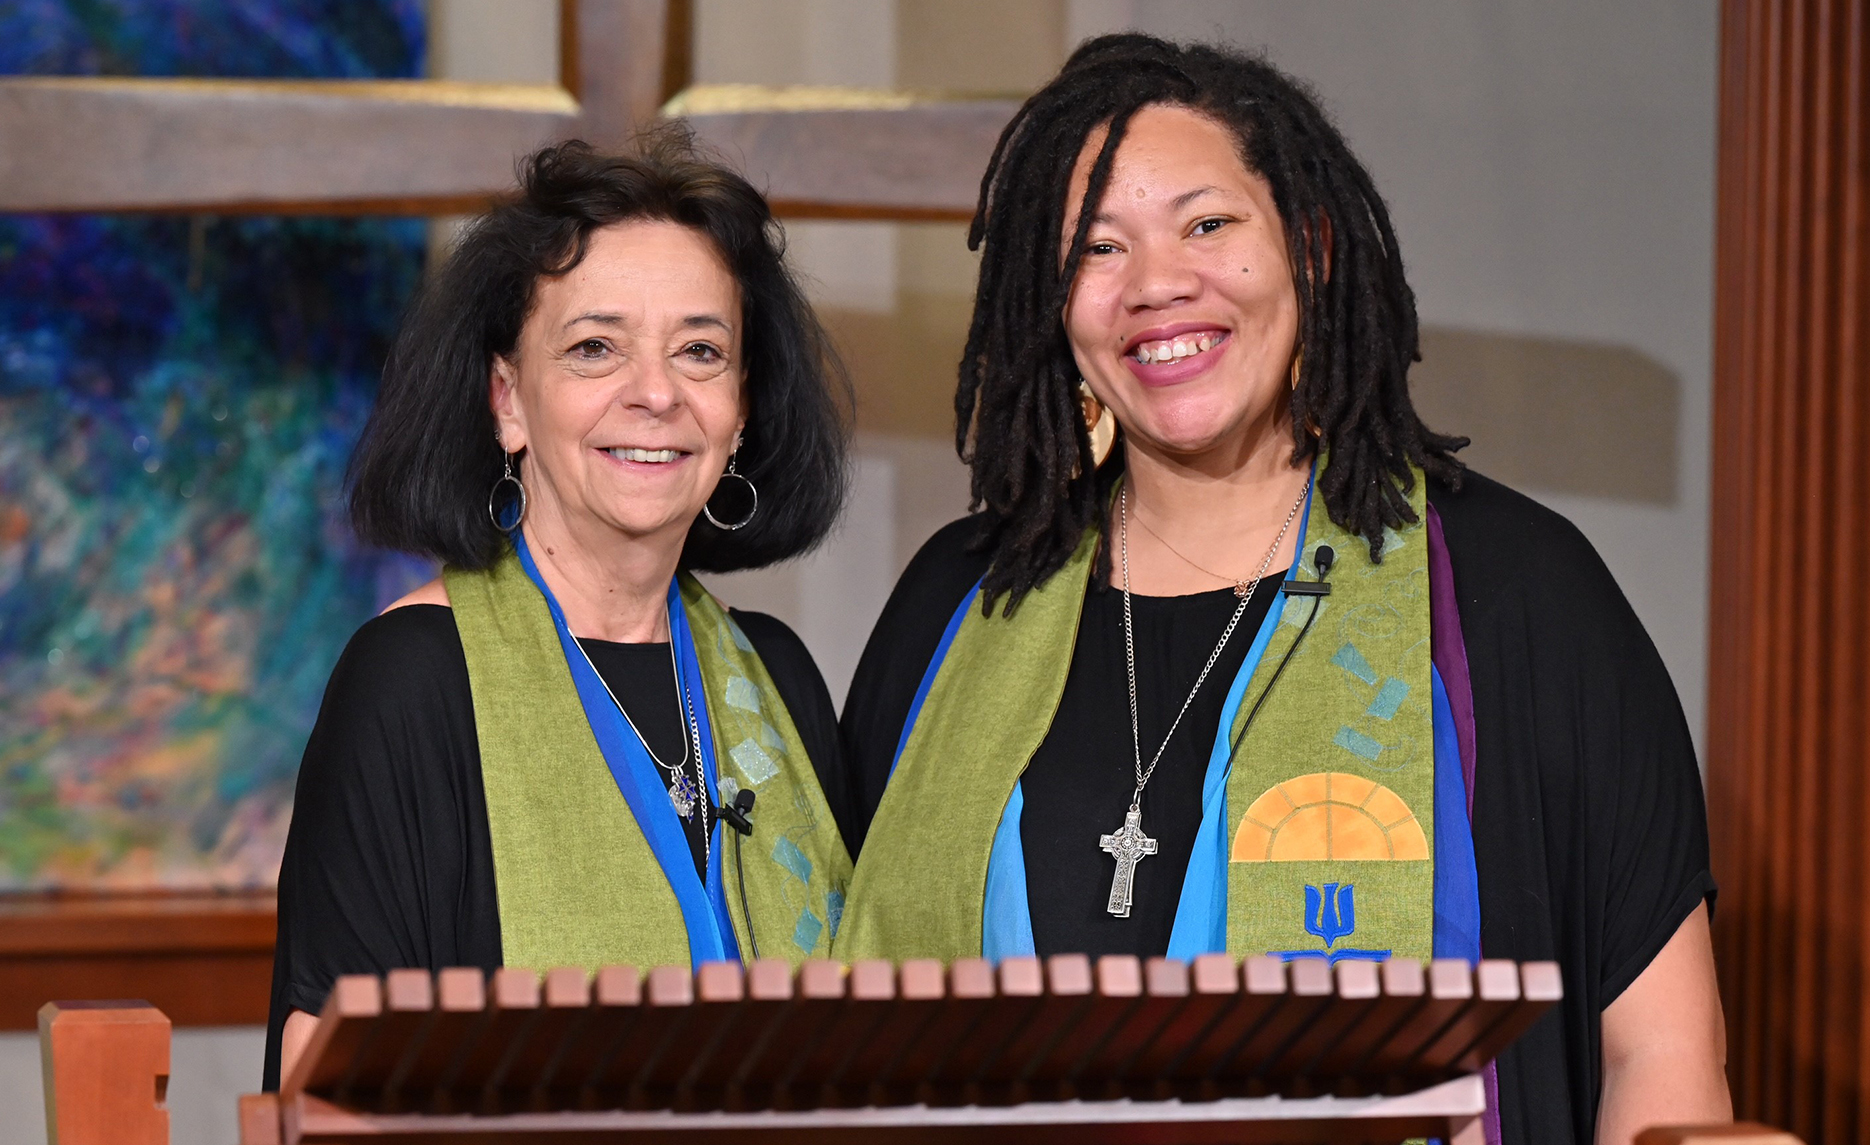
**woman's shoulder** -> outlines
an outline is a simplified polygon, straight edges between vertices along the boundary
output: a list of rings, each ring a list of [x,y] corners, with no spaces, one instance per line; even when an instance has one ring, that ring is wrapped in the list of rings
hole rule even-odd
[[[417,735],[425,727],[434,732],[472,719],[471,692],[465,656],[451,609],[433,603],[396,606],[365,622],[352,636],[331,672],[319,723],[335,720],[351,727],[401,728]]]
[[[1431,481],[1428,500],[1439,518],[1459,592],[1470,599],[1504,594],[1556,603],[1623,602],[1623,596],[1607,566],[1583,532],[1562,514],[1503,484],[1469,470],[1457,491]]]
[[[971,515],[954,520],[932,534],[906,566],[893,591],[883,616],[903,620],[926,617],[932,620],[938,631],[945,626],[953,611],[983,577],[990,563],[989,555],[975,548],[982,531],[979,517]]]
[[[816,681],[818,687],[823,688],[822,676],[814,659],[803,641],[792,628],[779,618],[767,613],[729,607],[729,614],[745,635],[776,684],[781,686],[794,681]]]
[[[1642,622],[1603,559],[1582,531],[1560,513],[1498,482],[1469,471],[1459,492],[1431,485],[1430,502],[1441,522],[1467,642],[1504,639],[1537,648],[1551,666],[1586,663],[1598,672],[1619,664],[1618,679],[1637,671],[1666,681],[1666,673]]]

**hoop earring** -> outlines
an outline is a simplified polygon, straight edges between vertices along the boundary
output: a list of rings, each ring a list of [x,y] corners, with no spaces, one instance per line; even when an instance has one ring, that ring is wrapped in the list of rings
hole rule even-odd
[[[488,514],[495,528],[504,533],[510,534],[521,526],[526,514],[527,504],[526,493],[523,484],[513,470],[511,454],[506,453],[502,445],[504,473],[495,482],[488,496]],[[496,503],[503,486],[510,484],[516,492],[517,510],[510,524],[503,524]]]
[[[1093,469],[1099,467],[1109,455],[1114,445],[1116,434],[1116,420],[1095,396],[1081,377],[1078,388],[1078,396],[1082,415],[1090,441]]]
[[[751,480],[737,472],[737,447],[730,457],[729,467],[722,476],[723,480],[729,477],[736,478],[744,483],[752,500],[751,506],[744,517],[737,522],[727,523],[720,520],[712,512],[708,503],[704,502],[702,511],[707,520],[716,527],[726,531],[736,531],[748,525],[758,513],[759,499],[757,488]]]
[[[1293,391],[1297,390],[1300,384],[1304,358],[1302,345],[1295,352],[1290,373],[1290,387]]]

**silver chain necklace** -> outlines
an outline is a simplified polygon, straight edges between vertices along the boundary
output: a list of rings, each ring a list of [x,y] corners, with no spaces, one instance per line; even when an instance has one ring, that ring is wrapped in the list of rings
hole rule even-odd
[[[705,778],[702,773],[700,736],[691,695],[682,677],[675,651],[672,622],[670,628],[671,665],[685,719],[684,756],[680,764],[673,766],[663,763],[636,727],[627,710],[620,702],[579,641],[573,641],[625,721],[658,768],[668,773],[670,779],[668,794],[673,808],[683,820],[692,822],[697,805],[703,808],[702,837],[704,848],[704,873],[711,865],[711,833],[706,814],[707,801],[703,797]],[[691,760],[694,764],[694,776],[688,774]]]
[[[1146,835],[1141,826],[1141,800],[1146,787],[1180,723],[1232,635],[1305,500],[1309,479],[1290,509],[1274,541],[1260,563],[1250,582],[1234,587],[1240,601],[1147,768],[1142,762],[1127,537],[1127,487],[1120,489],[1120,541],[1126,661],[1136,783],[1124,823],[1116,832],[1100,835],[1100,848],[1113,856],[1117,864],[1106,909],[1113,916],[1128,917],[1132,906],[1135,868],[1140,859],[1157,853],[1157,840]]]

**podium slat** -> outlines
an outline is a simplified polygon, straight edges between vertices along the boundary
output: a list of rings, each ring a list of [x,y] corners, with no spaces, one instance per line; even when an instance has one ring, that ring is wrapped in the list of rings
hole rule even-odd
[[[1136,1001],[1079,1066],[1072,1081],[1077,1097],[1088,1100],[1121,1098],[1120,1080],[1126,1067],[1151,1042],[1166,1023],[1187,1001],[1187,993],[1151,993],[1151,987],[1162,988],[1173,980],[1159,973],[1152,976],[1141,961],[1129,956],[1113,956],[1109,963],[1114,976],[1128,986],[1133,973],[1137,995]],[[1106,960],[1100,960],[1100,969],[1104,968]]]
[[[1284,964],[1265,955],[1247,959],[1236,968],[1227,956],[1216,956],[1226,964],[1220,967],[1198,958],[1195,978],[1209,994],[1225,996],[1225,1001],[1211,1025],[1193,1040],[1179,1061],[1169,1069],[1168,1084],[1177,1092],[1202,1100],[1212,1099],[1221,1091],[1216,1075],[1242,1045],[1284,1004],[1287,985]],[[1223,970],[1227,981],[1212,980],[1216,969]]]
[[[1239,977],[1231,958],[1222,954],[1201,955],[1186,970],[1177,972],[1186,989],[1187,1002],[1129,1068],[1130,1081],[1125,1087],[1132,1097],[1140,1099],[1164,1099],[1178,1095],[1175,1071],[1237,1004],[1240,988]]]
[[[450,1091],[446,1099],[455,1109],[500,1112],[498,1085],[517,1046],[522,1045],[540,1012],[541,984],[535,972],[517,968],[500,968],[489,977],[486,1009],[469,1038],[462,1044],[460,1054],[443,1083]]]
[[[771,1108],[782,1104],[790,1098],[786,1088],[797,1076],[805,1055],[841,1007],[846,989],[842,964],[823,960],[808,960],[800,967],[792,995],[766,1037],[757,1048],[736,1087],[744,1108]]]
[[[1093,982],[1091,962],[1085,955],[1058,955],[1047,958],[1042,965],[1043,983],[1039,1001],[1027,1022],[1014,1034],[999,1057],[984,1072],[977,1083],[984,1102],[1015,1103],[1028,1100],[1029,1079],[1055,1048],[1070,1036],[1091,1003]],[[1002,991],[1007,992],[1009,987],[1003,980]]]
[[[1519,977],[1517,965],[1509,961],[1483,960],[1472,972],[1475,986],[1473,999],[1423,1051],[1412,1069],[1417,1075],[1432,1075],[1442,1073],[1464,1058],[1503,1020],[1519,1001]]]
[[[749,997],[752,979],[762,963],[743,969],[737,962],[705,963],[696,975],[696,997],[706,1007],[726,1007],[712,1023],[713,1033],[698,1050],[677,1083],[671,1107],[688,1111],[723,1108],[728,1084],[743,1057],[746,1046],[762,1033],[773,1012],[770,1003]],[[789,978],[789,970],[782,965],[762,971],[769,976],[776,970]]]
[[[1312,1024],[1332,998],[1333,984],[1329,966],[1321,960],[1301,959],[1284,965],[1288,988],[1281,1004],[1239,1045],[1231,1058],[1223,1061],[1211,1079],[1223,1094],[1256,1096],[1272,1091],[1271,1083],[1282,1076],[1272,1070],[1286,1051]]]
[[[1520,1000],[1482,1039],[1455,1063],[1460,1069],[1469,1070],[1481,1068],[1520,1037],[1540,1016],[1562,999],[1562,974],[1556,962],[1528,962],[1516,967],[1520,978]]]
[[[381,981],[372,975],[345,975],[336,980],[316,1026],[292,1072],[281,1084],[282,1096],[288,1097],[302,1090],[329,1092],[348,1079],[355,1059],[373,1032],[383,1004]]]
[[[733,1056],[719,1056],[704,1069],[691,1092],[699,1108],[755,1109],[765,1086],[752,1080],[755,1068],[768,1046],[781,1037],[794,1001],[793,973],[788,963],[778,959],[760,959],[748,966],[745,978],[746,1000],[742,1002],[740,1026],[744,1035],[743,1053]]]
[[[401,969],[390,971],[383,979],[383,1009],[369,1042],[356,1054],[355,1067],[347,1081],[333,1092],[341,1101],[347,1098],[373,1108],[388,1110],[395,1099],[395,1092],[427,1042],[434,1020],[435,988],[434,978],[424,970]]]
[[[565,1035],[550,1079],[540,1096],[554,1108],[601,1108],[615,1093],[601,1094],[596,1086],[602,1072],[632,1032],[642,1004],[643,990],[641,975],[633,966],[602,967],[591,980],[589,1010],[584,1020]]]
[[[923,1083],[923,1100],[930,1105],[970,1104],[969,1086],[998,1053],[1036,1003],[1035,982],[1043,984],[1035,959],[1008,959],[1008,964],[1018,964],[1009,980],[1021,992],[1008,998],[1000,993],[1001,977],[990,962],[980,959],[960,959],[951,968],[951,1005],[970,1016],[968,1022]]]
[[[925,1047],[935,1040],[934,1026],[945,1006],[947,995],[946,971],[940,960],[920,959],[903,962],[898,970],[896,1018],[879,1030],[871,1051],[865,1096],[870,1105],[893,1105],[910,1101],[923,1071],[909,1060],[918,1047]]]
[[[1378,964],[1370,961],[1344,960],[1330,967],[1337,1004],[1327,1007],[1307,1026],[1267,1072],[1269,1076],[1295,1079],[1295,1091],[1307,1096],[1330,1091],[1331,1080],[1317,1077],[1315,1071],[1322,1058],[1347,1038],[1354,1038],[1356,1029],[1372,1010],[1380,994]]]
[[[797,1067],[785,1085],[782,1108],[808,1109],[838,1102],[828,1099],[856,1049],[866,1040],[895,994],[894,976],[887,964],[864,963],[861,978],[854,966],[848,976],[842,978],[836,1005],[830,1006],[819,1032],[798,1056]],[[856,990],[860,982],[869,999],[862,999]],[[848,1004],[865,1000],[872,1004]]]
[[[1459,959],[1437,959],[1430,963],[1427,972],[1427,998],[1406,1023],[1381,1045],[1363,1065],[1362,1072],[1389,1085],[1398,1077],[1419,1074],[1418,1062],[1424,1050],[1468,1008],[1474,999],[1472,971],[1468,963]]]
[[[485,1008],[486,978],[482,971],[471,968],[447,968],[434,976],[434,1006],[412,1049],[386,1083],[380,1104],[386,1112],[448,1112],[445,1103],[437,1103],[437,1084],[458,1055],[462,1043],[481,1022]]]
[[[733,962],[706,963],[691,975],[682,968],[670,968],[677,972],[662,976],[652,973],[649,985],[651,1007],[672,1007],[673,1020],[669,1023],[662,1042],[645,1062],[631,1090],[630,1105],[634,1108],[663,1108],[677,1105],[678,1092],[717,1047],[746,992],[742,966]]]
[[[1421,963],[1411,959],[1390,959],[1377,966],[1381,996],[1371,1004],[1357,1030],[1343,1039],[1325,1055],[1314,1068],[1314,1074],[1323,1079],[1334,1079],[1335,1090],[1342,1096],[1360,1096],[1371,1090],[1358,1076],[1360,1067],[1421,1009],[1427,998],[1425,973]]]
[[[545,974],[540,993],[541,1006],[522,1043],[513,1046],[498,1086],[501,1104],[508,1108],[549,1108],[548,1090],[568,1051],[592,1015],[591,981],[584,968],[556,968]]]

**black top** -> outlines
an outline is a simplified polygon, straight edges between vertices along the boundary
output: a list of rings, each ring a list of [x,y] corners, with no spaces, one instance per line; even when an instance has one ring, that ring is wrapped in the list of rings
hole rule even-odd
[[[1574,1142],[1593,1138],[1600,1073],[1600,1013],[1637,977],[1695,907],[1713,895],[1702,788],[1689,733],[1668,674],[1637,618],[1589,542],[1562,517],[1492,481],[1470,473],[1460,494],[1430,486],[1449,550],[1472,681],[1477,738],[1474,825],[1486,957],[1559,960],[1564,971],[1565,1003],[1533,1028],[1500,1062],[1503,1131],[1510,1142]],[[1136,899],[1130,919],[1113,919],[1104,909],[1113,866],[1090,836],[1119,827],[1134,780],[1119,594],[1103,587],[1090,590],[1059,715],[1024,776],[1022,831],[1036,950],[1163,954],[1198,820],[1200,788],[1225,692],[1275,588],[1264,584],[1148,785],[1144,823],[1161,850],[1138,865]],[[984,557],[965,551],[976,527],[965,519],[940,530],[912,561],[885,608],[856,672],[841,722],[857,820],[865,827],[877,808],[914,692],[954,610],[985,569]],[[1179,598],[1136,598],[1137,668],[1145,763],[1218,637],[1234,597],[1226,590]]]
[[[498,967],[503,963],[492,853],[473,706],[464,652],[449,608],[416,604],[393,610],[362,625],[336,664],[303,757],[279,880],[277,938],[263,1087],[277,1089],[280,1032],[291,1009],[319,1012],[337,975],[385,972],[393,968]],[[755,646],[800,734],[841,831],[851,822],[833,705],[821,676],[805,647],[783,623],[765,614],[735,611],[734,617]],[[669,645],[579,641],[656,756],[672,765],[683,758],[684,717],[678,712]],[[699,870],[701,814],[687,828]]]

